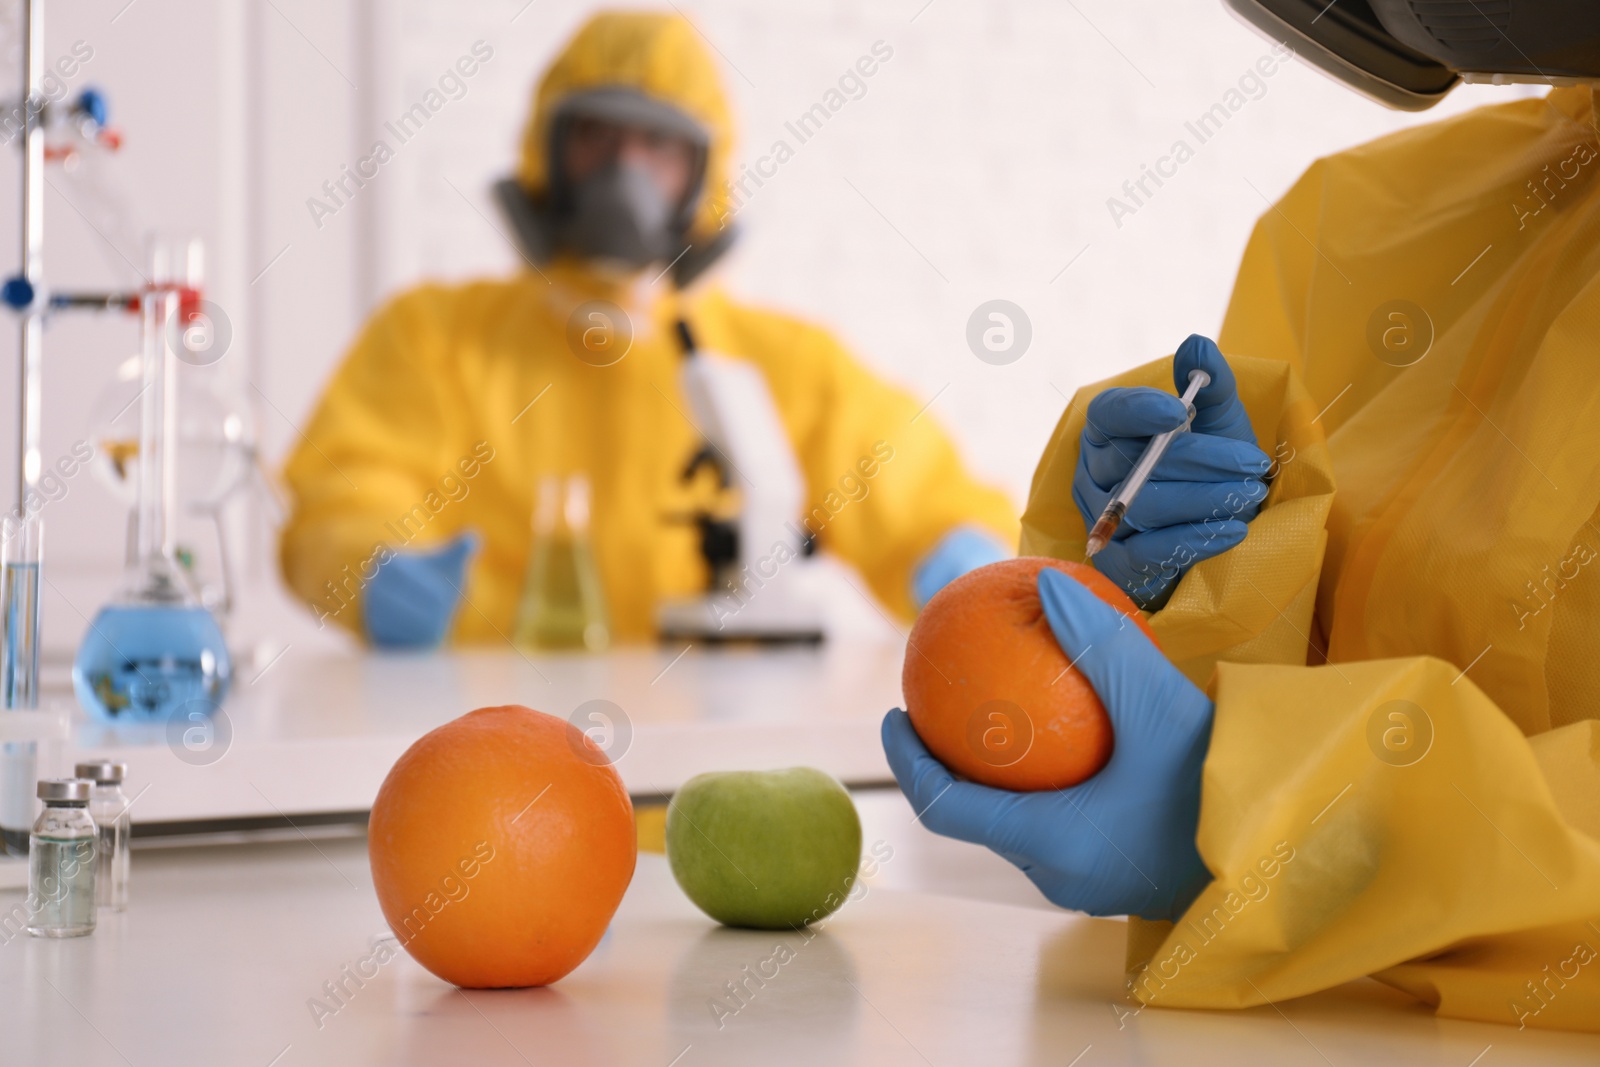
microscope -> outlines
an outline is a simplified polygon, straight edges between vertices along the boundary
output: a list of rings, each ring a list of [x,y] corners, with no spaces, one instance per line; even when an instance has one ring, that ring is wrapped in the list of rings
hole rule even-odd
[[[813,588],[815,540],[798,520],[804,508],[805,482],[767,383],[759,370],[747,362],[698,349],[688,324],[680,319],[676,328],[683,354],[679,380],[705,444],[687,463],[681,477],[687,483],[705,466],[716,472],[718,487],[737,498],[733,517],[704,510],[681,518],[697,525],[708,574],[707,589],[698,596],[666,600],[657,610],[660,639],[724,643],[820,643],[826,634],[826,618]]]

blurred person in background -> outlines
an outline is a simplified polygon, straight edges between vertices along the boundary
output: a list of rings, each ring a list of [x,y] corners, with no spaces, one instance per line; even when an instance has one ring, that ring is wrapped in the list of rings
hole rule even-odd
[[[1150,437],[1186,420],[1176,395],[1193,367],[1209,371],[1192,429],[1162,459],[1113,544],[1092,562],[1146,608],[1161,650],[1080,585],[1047,568],[1038,582],[1044,613],[1062,649],[1104,700],[1116,739],[1109,763],[1081,786],[1022,794],[957,780],[924,748],[904,711],[885,718],[883,744],[901,786],[930,829],[987,846],[1019,866],[1053,902],[1097,915],[1130,915],[1128,1007],[1226,1008],[1273,1004],[1371,975],[1455,1018],[1600,1032],[1600,515],[1600,33],[1600,5],[1560,2],[1228,0],[1241,15],[1333,76],[1394,107],[1426,108],[1465,77],[1558,82],[1551,92],[1406,130],[1317,161],[1254,226],[1218,341],[1193,336],[1168,358],[1084,389],[1067,410],[1037,469],[1020,539],[1023,553],[1082,560],[1089,528]]]
[[[510,635],[529,557],[536,487],[545,476],[581,474],[591,483],[591,536],[612,631],[621,640],[650,638],[658,601],[705,591],[708,579],[697,527],[678,518],[702,507],[704,486],[681,476],[701,442],[678,383],[682,352],[674,324],[691,323],[697,346],[751,363],[765,379],[806,482],[805,527],[823,547],[857,568],[882,604],[902,619],[965,570],[1008,556],[1017,534],[1016,514],[1002,493],[973,479],[949,439],[911,396],[871,375],[821,327],[736,302],[703,278],[733,241],[727,180],[734,131],[717,73],[691,24],[669,13],[600,13],[583,26],[542,76],[515,178],[498,189],[529,267],[510,278],[419,287],[394,298],[372,318],[329,385],[285,471],[294,504],[279,545],[284,575],[322,620],[346,626],[379,647],[426,648],[444,641],[497,642]],[[581,310],[621,308],[621,357],[596,359],[579,337],[584,329],[618,327]]]

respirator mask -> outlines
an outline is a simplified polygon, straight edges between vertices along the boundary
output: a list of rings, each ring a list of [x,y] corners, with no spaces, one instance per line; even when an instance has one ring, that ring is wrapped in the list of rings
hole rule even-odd
[[[668,261],[681,247],[684,229],[677,206],[669,203],[653,176],[643,167],[618,160],[611,162],[566,189],[566,209],[557,220],[556,237],[559,246],[585,259],[615,262],[638,270],[657,261]]]
[[[584,90],[563,99],[552,117],[547,151],[549,188],[534,198],[513,178],[496,183],[494,194],[515,232],[523,254],[531,263],[545,264],[561,251],[590,262],[637,273],[655,263],[669,264],[674,283],[683,289],[731,247],[737,232],[731,223],[689,242],[688,233],[704,191],[710,143],[707,129],[679,108],[629,87],[614,86]],[[563,150],[572,122],[590,120],[654,132],[686,141],[695,149],[688,188],[679,202],[671,202],[647,167],[616,158],[577,181],[568,180]]]

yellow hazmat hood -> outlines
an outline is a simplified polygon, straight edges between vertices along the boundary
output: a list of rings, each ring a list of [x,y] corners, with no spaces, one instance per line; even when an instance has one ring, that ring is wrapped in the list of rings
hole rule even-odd
[[[697,31],[688,20],[676,14],[610,11],[598,13],[582,26],[544,74],[537,91],[532,113],[524,131],[517,181],[530,196],[540,201],[549,189],[551,123],[562,103],[573,94],[603,88],[631,89],[683,111],[705,127],[709,140],[703,190],[687,238],[695,243],[721,229],[720,221],[728,212],[726,175],[733,139],[731,117],[716,68]]]

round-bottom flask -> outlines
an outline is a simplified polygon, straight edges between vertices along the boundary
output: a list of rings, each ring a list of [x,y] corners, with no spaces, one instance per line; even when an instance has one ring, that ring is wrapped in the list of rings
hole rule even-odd
[[[106,721],[172,722],[215,714],[228,689],[232,668],[220,627],[211,612],[205,608],[176,559],[171,534],[177,467],[177,338],[199,294],[200,260],[198,243],[176,246],[158,241],[152,244],[148,287],[141,295],[140,415],[138,443],[122,460],[134,462],[137,472],[136,544],[129,579],[120,594],[98,612],[80,645],[72,672],[78,702],[93,716]]]
[[[104,605],[86,632],[75,659],[72,675],[78,701],[92,716],[107,722],[167,722],[175,715],[198,711],[213,715],[226,695],[231,678],[231,663],[222,632],[212,612],[182,595],[164,595],[158,586]]]

